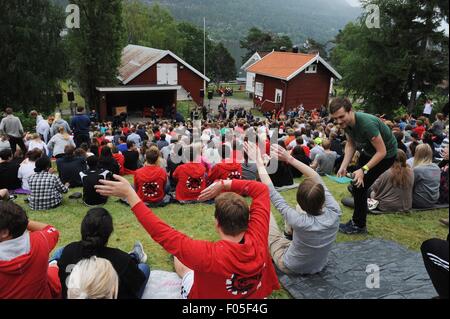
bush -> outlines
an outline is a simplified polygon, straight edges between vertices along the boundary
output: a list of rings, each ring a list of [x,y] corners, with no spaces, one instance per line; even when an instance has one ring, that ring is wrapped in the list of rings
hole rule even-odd
[[[14,115],[18,117],[21,121],[24,131],[25,132],[35,132],[36,126],[36,120],[33,118],[28,115],[30,114],[25,114],[22,112],[14,112]]]

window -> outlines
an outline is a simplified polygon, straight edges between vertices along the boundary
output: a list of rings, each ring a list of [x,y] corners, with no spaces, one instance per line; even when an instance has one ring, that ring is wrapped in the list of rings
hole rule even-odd
[[[256,82],[255,85],[255,96],[263,97],[264,88],[264,84],[259,82]]]
[[[306,73],[317,73],[317,64],[313,64],[308,67],[307,68],[305,72]]]
[[[276,89],[275,92],[275,103],[282,103],[282,97],[283,91],[279,89]]]

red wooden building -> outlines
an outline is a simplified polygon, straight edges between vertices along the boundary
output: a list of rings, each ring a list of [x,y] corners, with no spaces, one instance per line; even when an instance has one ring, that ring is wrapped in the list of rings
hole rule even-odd
[[[200,92],[204,86],[204,81],[209,82],[208,78],[170,51],[156,49],[133,45],[128,45],[122,50],[121,65],[118,71],[120,85],[115,87],[97,87],[100,97],[99,114],[101,119],[109,118],[123,111],[127,112],[130,116],[139,117],[147,115],[151,106],[155,107],[160,116],[169,115],[173,104],[177,104],[177,95],[188,92],[193,101],[200,105],[204,104]]]
[[[308,110],[318,108],[322,105],[328,106],[329,96],[333,79],[342,79],[341,75],[335,70],[323,59],[319,55],[285,52],[276,52],[274,51],[265,56],[259,61],[247,68],[246,71],[255,74],[254,93],[254,104],[260,106],[263,111],[268,111],[283,108],[286,110],[298,107],[301,103]]]

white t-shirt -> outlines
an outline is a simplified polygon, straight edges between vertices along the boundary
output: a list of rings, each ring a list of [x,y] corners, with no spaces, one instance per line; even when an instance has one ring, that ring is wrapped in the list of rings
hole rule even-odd
[[[30,188],[28,182],[29,177],[35,173],[34,168],[35,170],[35,162],[30,162],[32,161],[25,160],[20,166],[18,172],[18,178],[22,180],[22,189],[26,190],[30,190]]]
[[[433,105],[432,103],[426,103],[424,109],[423,113],[425,114],[429,114],[428,115],[432,113],[432,109]]]

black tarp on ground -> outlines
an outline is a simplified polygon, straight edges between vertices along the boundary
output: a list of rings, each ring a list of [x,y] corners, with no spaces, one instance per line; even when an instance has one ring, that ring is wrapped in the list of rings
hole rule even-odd
[[[425,269],[421,254],[407,249],[394,242],[376,239],[350,242],[336,244],[330,253],[327,268],[319,274],[306,276],[288,276],[278,271],[279,281],[287,291],[296,299],[420,299],[429,299],[437,295]],[[366,280],[370,274],[366,272],[366,267],[371,264],[379,265],[380,288],[370,289],[366,287]]]

